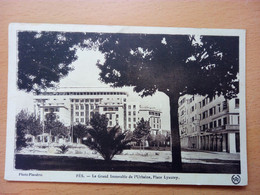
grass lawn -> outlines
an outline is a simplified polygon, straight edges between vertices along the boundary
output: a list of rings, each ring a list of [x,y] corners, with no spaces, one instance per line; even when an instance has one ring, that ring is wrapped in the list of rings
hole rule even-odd
[[[112,161],[108,163],[103,160],[101,160],[86,158],[76,157],[60,156],[32,155],[16,154],[15,159],[15,168],[23,170],[38,170],[61,171],[106,171],[129,172],[171,172],[171,162],[163,162],[151,163],[141,162],[119,161]],[[183,163],[183,173],[229,173],[236,174],[240,173],[240,166],[239,161],[230,163],[222,164],[213,164],[191,163]]]

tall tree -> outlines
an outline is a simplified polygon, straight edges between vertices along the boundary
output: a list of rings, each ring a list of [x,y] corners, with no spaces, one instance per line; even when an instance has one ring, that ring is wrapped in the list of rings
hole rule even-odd
[[[39,119],[37,119],[35,115],[24,110],[22,110],[17,114],[16,119],[16,148],[19,150],[23,147],[27,146],[26,142],[27,140],[25,136],[28,134],[35,136],[36,136],[42,133],[42,126]]]
[[[66,136],[68,135],[69,131],[67,127],[65,127],[65,125],[57,119],[57,115],[55,113],[51,112],[45,115],[45,133],[49,133],[50,135],[57,136],[59,135]]]
[[[178,100],[181,95],[190,94],[195,94],[206,95],[211,98],[215,95],[223,95],[227,98],[231,98],[237,95],[238,89],[238,81],[236,80],[238,72],[238,37],[212,36],[203,36],[197,41],[194,36],[186,35],[169,35],[135,34],[105,34],[103,44],[98,48],[105,56],[105,62],[102,64],[97,64],[101,71],[100,76],[101,80],[106,83],[110,83],[113,87],[134,86],[134,90],[141,93],[142,96],[152,95],[157,91],[161,91],[168,95],[170,102],[171,127],[172,145],[172,170],[177,172],[182,170],[179,129],[178,114]]]
[[[16,150],[18,151],[22,149],[22,148],[27,146],[25,135],[27,134],[28,128],[27,130],[28,125],[27,121],[28,117],[28,113],[25,111],[23,110],[17,114],[16,119]]]
[[[79,49],[90,48],[90,49],[95,48],[96,41],[96,34],[88,33],[89,34],[83,33],[55,32],[51,31],[19,31],[18,34],[18,77],[17,84],[19,89],[28,92],[34,92],[38,93],[45,89],[54,87],[57,85],[61,78],[65,77],[73,68],[70,63],[74,62],[77,58],[76,52],[78,48]]]
[[[150,128],[149,121],[145,121],[144,118],[140,118],[142,119],[138,122],[137,121],[137,125],[134,131],[133,132],[133,139],[138,142],[137,143],[141,145],[142,142],[143,144],[143,148],[145,144],[144,144],[148,137],[149,136],[151,127]]]

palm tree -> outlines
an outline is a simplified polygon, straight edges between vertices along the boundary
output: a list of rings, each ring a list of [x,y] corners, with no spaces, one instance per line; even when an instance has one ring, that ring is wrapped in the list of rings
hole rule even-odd
[[[83,142],[85,145],[101,154],[101,155],[105,160],[106,161],[111,161],[111,160],[114,156],[114,155],[122,153],[123,150],[131,148],[129,144],[132,140],[126,138],[127,132],[122,133],[122,132],[119,126],[115,126],[111,128],[107,128],[108,122],[108,120],[105,115],[100,115],[99,113],[95,113],[93,117],[90,122],[92,128],[88,129],[87,131],[88,135],[88,139]]]

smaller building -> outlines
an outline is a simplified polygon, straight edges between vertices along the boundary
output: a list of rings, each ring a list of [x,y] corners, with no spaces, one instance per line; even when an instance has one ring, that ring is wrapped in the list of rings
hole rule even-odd
[[[240,152],[239,124],[239,99],[235,98],[230,100],[226,100],[223,96],[216,96],[212,99],[202,96],[198,96],[184,95],[179,100],[179,106],[178,110],[179,116],[179,125],[181,140],[181,148],[187,148],[205,150],[224,152],[235,153]]]
[[[141,120],[141,118],[144,118],[144,120],[149,121],[149,124],[151,128],[151,134],[156,135],[161,131],[161,111],[158,109],[151,107],[140,107],[138,116],[138,120]]]

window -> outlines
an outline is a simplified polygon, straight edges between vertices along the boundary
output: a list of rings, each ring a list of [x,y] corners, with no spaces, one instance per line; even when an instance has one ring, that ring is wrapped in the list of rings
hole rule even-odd
[[[133,109],[136,109],[136,105],[133,105]]]
[[[48,108],[45,108],[44,111],[47,112],[48,112]]]
[[[112,121],[109,122],[110,126],[112,126]]]
[[[94,109],[94,105],[92,103],[91,105],[91,109]]]
[[[136,124],[134,124],[134,128],[136,128]]]
[[[83,124],[84,122],[84,118],[81,118],[80,122],[81,121]]]
[[[213,128],[213,122],[210,122],[210,129]]]
[[[76,122],[79,122],[79,120],[80,119],[76,118]]]
[[[133,122],[136,122],[136,118],[133,118]]]
[[[112,114],[110,114],[109,117],[110,121],[112,118]]]
[[[84,105],[81,104],[80,107],[80,109],[84,109]]]
[[[223,101],[223,110],[227,109],[227,101]]]
[[[217,127],[217,121],[214,121],[214,127]]]
[[[218,126],[221,126],[221,119],[219,119],[218,122]]]
[[[128,109],[131,109],[131,105],[128,105]]]
[[[90,99],[90,102],[94,102],[94,99]]]
[[[128,115],[131,116],[131,112],[129,110]]]
[[[77,115],[75,116],[79,116],[79,112],[74,113]]]
[[[119,118],[119,116],[120,115],[116,114],[116,118]]]
[[[235,108],[239,108],[239,99],[237,97],[235,100]]]
[[[131,124],[128,125],[129,129],[131,129]]]
[[[131,118],[128,118],[128,122],[131,122]]]
[[[118,107],[115,107],[115,111],[118,111]]]
[[[76,98],[75,102],[79,102],[78,98],[77,100]]]
[[[78,104],[77,106],[76,104],[76,110],[80,109],[79,108]]]
[[[210,108],[209,111],[209,116],[212,116],[213,114],[213,108]]]
[[[81,116],[84,116],[84,112],[81,112]]]
[[[107,111],[107,107],[105,107],[104,106],[103,111]]]
[[[59,112],[59,108],[57,108],[56,107],[55,112]]]
[[[223,118],[223,125],[226,125],[227,123],[227,117]]]
[[[136,112],[134,110],[133,113],[134,117],[136,114]]]

